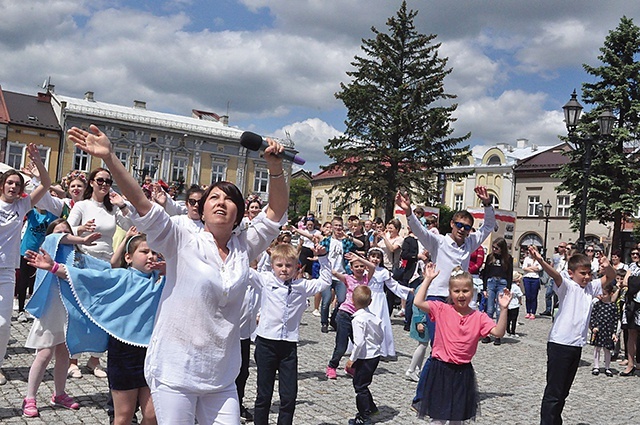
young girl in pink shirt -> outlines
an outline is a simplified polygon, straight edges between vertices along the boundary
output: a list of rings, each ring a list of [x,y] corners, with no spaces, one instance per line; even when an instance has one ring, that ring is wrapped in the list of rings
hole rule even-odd
[[[477,349],[479,339],[491,335],[500,339],[504,334],[506,329],[507,315],[505,311],[500,316],[497,324],[485,314],[472,309],[469,305],[472,300],[474,288],[472,276],[458,267],[453,269],[449,282],[449,298],[448,303],[425,301],[427,291],[430,284],[439,273],[432,262],[425,267],[424,280],[415,297],[414,304],[429,315],[432,320],[438,323],[435,333],[432,351],[432,360],[425,379],[423,396],[418,411],[418,417],[423,418],[426,414],[431,418],[433,424],[460,424],[464,421],[475,417],[479,400],[476,380],[471,361]],[[506,310],[511,299],[510,291],[506,288],[499,298],[500,310]]]

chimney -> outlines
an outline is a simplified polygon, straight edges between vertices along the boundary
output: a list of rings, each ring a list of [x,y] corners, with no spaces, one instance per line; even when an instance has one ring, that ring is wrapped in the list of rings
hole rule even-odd
[[[47,86],[47,92],[50,93],[55,93],[55,85],[49,83]]]
[[[521,139],[517,139],[516,144],[517,148],[521,148],[520,149],[527,147],[528,143],[528,139],[524,138],[519,138]]]
[[[95,102],[94,97],[94,92],[92,91],[86,91],[84,95],[84,99],[90,102]]]
[[[37,94],[37,98],[38,102],[41,102],[50,103],[51,99],[51,94],[48,90],[46,93],[38,92]]]
[[[146,109],[146,101],[134,100],[134,108],[145,109]]]
[[[226,115],[224,115],[220,117],[220,121],[224,126],[228,126],[229,124],[229,117]]]

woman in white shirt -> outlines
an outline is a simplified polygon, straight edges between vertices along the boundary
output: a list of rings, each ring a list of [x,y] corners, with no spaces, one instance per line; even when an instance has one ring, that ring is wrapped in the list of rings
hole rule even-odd
[[[227,182],[218,182],[207,188],[200,204],[205,231],[193,233],[172,223],[168,215],[157,205],[151,203],[145,196],[137,183],[114,154],[109,138],[92,124],[89,132],[75,127],[69,130],[69,138],[77,147],[94,156],[102,159],[109,168],[123,193],[135,209],[131,216],[138,230],[146,233],[149,246],[163,254],[167,263],[167,277],[145,363],[145,375],[152,392],[158,423],[177,424],[193,424],[196,419],[202,424],[228,424],[237,425],[240,421],[238,399],[234,382],[240,369],[240,343],[239,322],[249,274],[249,263],[261,253],[278,234],[280,225],[285,221],[289,197],[282,167],[282,159],[276,156],[285,149],[273,140],[267,139],[269,145],[264,154],[269,172],[269,206],[254,219],[246,231],[234,232],[244,213],[244,201],[238,188]]]
[[[10,170],[0,175],[0,368],[3,362],[10,335],[10,329],[15,283],[15,269],[20,268],[20,255],[21,231],[24,217],[28,211],[32,209],[48,190],[51,183],[50,177],[41,160],[38,149],[33,143],[27,147],[27,155],[36,166],[42,181],[29,195],[23,197],[25,182],[23,176],[15,170]],[[0,385],[6,384],[6,378],[0,370]]]

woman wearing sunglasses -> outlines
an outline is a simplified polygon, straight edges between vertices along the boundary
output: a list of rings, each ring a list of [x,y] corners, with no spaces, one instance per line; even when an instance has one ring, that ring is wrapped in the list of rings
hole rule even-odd
[[[117,225],[123,229],[129,229],[132,225],[130,220],[124,216],[126,205],[122,197],[111,189],[113,182],[110,172],[103,168],[97,168],[90,173],[87,179],[87,183],[82,200],[75,203],[69,215],[67,220],[79,237],[84,232],[98,232],[102,236],[92,245],[84,245],[81,249],[85,253],[109,263],[113,254],[113,239]],[[106,379],[107,375],[100,363],[101,353],[92,353],[86,367],[97,377]],[[69,368],[69,376],[76,378],[83,376],[77,365],[78,359],[76,355],[71,360]]]

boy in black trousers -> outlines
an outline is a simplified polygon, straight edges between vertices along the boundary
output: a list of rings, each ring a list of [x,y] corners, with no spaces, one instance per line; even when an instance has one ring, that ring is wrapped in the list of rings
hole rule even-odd
[[[362,285],[355,288],[353,295],[353,301],[356,311],[353,315],[352,323],[353,335],[353,349],[346,367],[355,368],[353,383],[356,394],[356,402],[358,413],[354,419],[349,420],[349,425],[366,425],[371,424],[370,416],[378,412],[369,389],[375,371],[380,360],[380,347],[383,341],[383,333],[380,319],[366,308],[371,304],[371,289]]]

